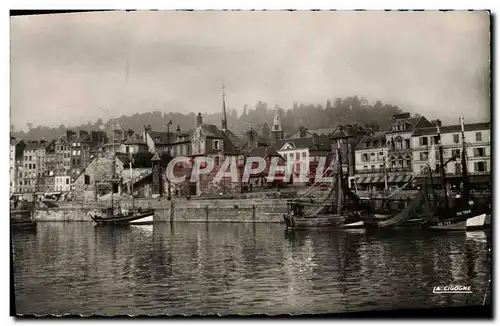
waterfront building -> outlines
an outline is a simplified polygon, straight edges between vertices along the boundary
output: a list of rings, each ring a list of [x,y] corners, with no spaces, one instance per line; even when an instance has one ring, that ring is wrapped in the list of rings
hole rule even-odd
[[[481,184],[487,187],[491,182],[491,122],[476,123],[464,124],[464,131],[466,145],[467,169],[472,184],[479,188]],[[441,135],[441,140],[443,147],[443,162],[446,164],[445,169],[448,182],[451,189],[460,187],[462,172],[461,160],[462,148],[461,124],[442,126],[438,123]],[[426,176],[424,170],[428,160],[428,152],[432,145],[435,144],[437,137],[437,126],[429,126],[431,127],[419,128],[412,133],[412,145],[414,150],[413,161],[413,170],[416,176]],[[440,162],[438,147],[435,145],[437,165]],[[436,168],[435,176],[440,176],[439,171],[439,164]],[[441,183],[440,179],[436,177],[435,183]]]
[[[56,140],[55,144],[56,166],[56,176],[69,176],[71,168],[71,145],[69,140],[75,133],[70,130],[67,130],[65,135],[61,136],[60,138]]]
[[[360,140],[366,135],[374,132],[373,128],[363,127],[356,124],[338,125],[330,136],[331,142],[331,149],[333,157],[336,158],[337,150],[340,149],[342,164],[343,169],[348,176],[354,176],[356,167],[355,156],[355,149]]]
[[[43,181],[41,180],[42,174],[42,163],[44,166],[45,153],[45,149],[42,143],[35,141],[29,141],[24,149],[23,156],[23,166],[22,185],[21,192],[36,192],[40,191],[40,187]]]
[[[87,131],[81,130],[76,134],[71,136],[70,143],[71,154],[70,169],[70,174],[73,181],[89,163],[91,159],[91,148],[94,147],[91,136]]]
[[[330,155],[331,149],[330,137],[327,135],[320,136],[314,135],[311,137],[303,137],[288,139],[277,140],[274,147],[279,154],[283,157],[286,162],[287,168],[291,173],[291,178],[299,179],[301,168],[308,172],[308,180],[315,175],[316,168],[321,157],[327,157],[327,165],[333,156]]]
[[[254,174],[249,176],[249,181],[248,183],[252,185],[252,189],[258,187],[265,188],[269,186],[273,186],[275,187],[283,183],[283,172],[276,172],[272,179],[272,180],[268,178],[270,170],[272,160],[277,158],[278,162],[278,166],[284,167],[286,163],[285,159],[272,147],[268,146],[259,146],[254,148],[249,152],[248,156],[261,158],[265,161],[266,165],[264,171],[258,174]]]
[[[43,187],[41,187],[40,191],[50,192],[55,191],[55,179],[57,167],[57,156],[55,148],[56,148],[56,141],[52,140],[46,144],[45,149],[46,154],[45,155],[45,167],[42,173],[43,183]]]
[[[381,189],[385,188],[387,182],[388,187],[397,175],[397,171],[393,171],[391,168],[387,168],[386,159],[387,161],[388,148],[386,142],[386,132],[382,131],[367,135],[362,138],[355,148],[355,176],[354,181],[355,185],[353,185],[351,181],[350,187],[360,190],[370,189],[374,187]]]
[[[154,154],[146,152],[131,154],[115,153],[115,157],[111,154],[93,158],[91,161],[74,181],[74,189],[77,199],[94,200],[102,196],[110,193],[111,189],[110,181],[115,175],[119,180],[118,187],[113,191],[116,193],[126,193],[130,195],[132,189],[131,184],[133,183],[134,194],[139,197],[151,197],[152,169],[151,159]],[[130,171],[130,164],[132,161],[132,171]]]
[[[393,122],[390,128],[386,133],[386,143],[388,148],[387,153],[387,158],[386,163],[388,168],[393,172],[389,180],[390,183],[396,186],[402,186],[409,181],[410,181],[414,173],[414,167],[413,162],[414,156],[412,142],[413,133],[414,133],[416,129],[424,128],[433,126],[433,124],[423,116],[417,117],[411,117],[410,113],[394,114],[393,117]]]
[[[145,153],[149,152],[146,144],[142,139],[138,139],[130,138],[121,143],[117,151],[118,152],[125,154]]]
[[[56,175],[54,179],[54,190],[56,191],[65,192],[69,192],[71,189],[71,177],[68,175]]]
[[[23,183],[23,155],[26,144],[23,140],[12,137],[10,139],[10,164],[9,168],[10,184],[10,193],[12,194],[21,191],[21,187]]]

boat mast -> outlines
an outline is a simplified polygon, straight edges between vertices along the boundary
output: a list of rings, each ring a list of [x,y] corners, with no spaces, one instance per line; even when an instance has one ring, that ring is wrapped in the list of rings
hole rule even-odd
[[[427,166],[428,164],[428,168],[430,180],[431,192],[433,201],[435,199],[434,192],[434,186],[433,181],[432,168],[428,161]],[[429,158],[430,153],[429,148],[427,145],[427,157]]]
[[[462,141],[462,171],[463,183],[462,196],[465,197],[466,201],[470,200],[469,199],[469,188],[468,173],[467,169],[466,150],[464,119],[462,115],[460,118],[461,127]]]
[[[132,201],[132,205],[133,209],[135,207],[134,204],[134,200],[133,185],[133,181],[132,164],[132,155],[129,156],[131,156],[131,160],[129,164],[130,168],[130,174],[131,190]]]
[[[384,183],[385,188],[384,188],[386,195],[388,192],[388,186],[387,169],[386,162],[386,158],[384,155],[383,160]]]
[[[339,162],[337,178],[338,178],[337,191],[338,191],[337,196],[337,213],[340,214],[342,207],[342,201],[344,194],[342,190],[343,173],[342,158],[341,153],[340,146],[339,144],[337,151],[338,162]]]
[[[111,188],[111,213],[113,216],[114,212],[113,194],[114,192],[114,181],[116,173],[116,166],[115,155],[116,157],[115,148],[115,143],[114,132],[115,134],[114,127],[114,122],[112,125],[112,153],[113,157],[112,164],[112,169]]]
[[[444,191],[445,207],[447,210],[449,207],[446,182],[445,172],[445,168],[443,156],[443,146],[441,141],[441,137],[439,125],[439,121],[437,125],[436,124],[438,138],[437,138],[439,149],[440,162],[442,179],[442,183]]]

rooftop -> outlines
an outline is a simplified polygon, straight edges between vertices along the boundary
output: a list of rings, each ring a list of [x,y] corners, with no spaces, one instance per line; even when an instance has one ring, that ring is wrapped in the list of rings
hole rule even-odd
[[[376,132],[376,133],[369,135],[365,135],[358,144],[355,149],[372,149],[384,147],[385,142],[386,138],[386,132]]]
[[[491,122],[482,122],[480,123],[464,124],[464,129],[466,132],[468,131],[491,130]],[[416,129],[413,133],[413,136],[437,135],[437,127],[433,127],[421,128]],[[447,133],[461,133],[461,125],[451,125],[449,126],[440,126],[440,133],[444,134]]]

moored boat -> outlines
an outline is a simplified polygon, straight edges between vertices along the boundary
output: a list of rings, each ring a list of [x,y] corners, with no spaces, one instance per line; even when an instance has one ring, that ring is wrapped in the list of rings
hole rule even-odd
[[[12,229],[36,229],[37,225],[37,221],[34,219],[32,210],[21,210],[15,209],[17,210],[11,210],[10,213],[10,221]]]
[[[464,124],[463,117],[460,117],[462,138],[461,164],[462,168],[462,191],[453,203],[448,197],[446,182],[446,165],[451,159],[445,163],[443,159],[443,148],[441,142],[440,130],[438,124],[437,130],[440,158],[440,171],[442,179],[443,191],[444,196],[441,198],[436,196],[433,202],[434,210],[434,218],[428,220],[425,226],[432,230],[458,231],[475,230],[484,228],[486,219],[487,210],[483,205],[478,206],[471,197],[467,166],[467,155]]]
[[[293,199],[288,202],[288,213],[284,215],[284,219],[287,229],[292,230],[315,229],[322,229],[331,228],[335,229],[356,228],[364,228],[366,217],[369,216],[369,209],[366,205],[362,204],[358,196],[347,189],[342,173],[340,150],[337,150],[337,160],[335,165],[332,170],[332,182],[330,191],[326,197],[316,202],[311,199]]]
[[[114,168],[111,176],[114,176],[110,179],[111,187],[111,205],[105,209],[102,210],[102,215],[94,215],[90,214],[91,219],[98,225],[130,225],[137,224],[135,225],[152,224],[154,220],[155,209],[149,208],[145,209],[140,207],[135,207],[134,203],[132,171],[132,158],[129,164],[130,164],[130,170],[132,202],[132,206],[127,212],[123,212],[120,206],[116,208],[113,201],[114,185],[118,181]],[[114,155],[112,159],[116,160],[116,155]],[[114,138],[113,143],[114,145]]]
[[[152,224],[155,212],[154,209],[148,209],[144,210],[142,209],[138,209],[134,211],[130,211],[127,213],[121,213],[114,214],[112,208],[108,208],[103,210],[103,216],[95,215],[90,215],[93,221],[98,224],[108,224],[112,225],[119,224],[135,225],[148,224]]]

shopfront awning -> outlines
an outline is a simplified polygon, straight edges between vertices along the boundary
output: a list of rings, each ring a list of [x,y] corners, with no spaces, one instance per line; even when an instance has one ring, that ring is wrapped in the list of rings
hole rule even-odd
[[[356,177],[356,183],[359,184],[372,184],[377,183],[384,182],[384,176],[382,175],[369,175],[371,176]]]
[[[394,174],[389,176],[388,178],[388,182],[391,183],[405,183],[411,180],[412,176],[410,173],[403,173],[399,174]]]
[[[355,180],[356,183],[359,184],[365,183],[366,177],[356,177]]]

